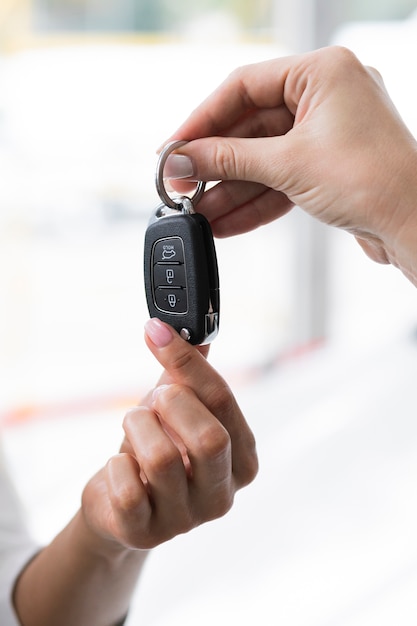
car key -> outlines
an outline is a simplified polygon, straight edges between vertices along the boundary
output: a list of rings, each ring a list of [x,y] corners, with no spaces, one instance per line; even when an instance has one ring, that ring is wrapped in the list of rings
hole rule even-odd
[[[185,143],[176,141],[166,146],[159,157],[156,175],[156,186],[162,202],[153,213],[145,233],[144,252],[144,278],[147,303],[151,317],[156,317],[169,324],[179,332],[183,338],[195,345],[209,343],[216,337],[219,327],[220,299],[218,270],[216,253],[210,225],[206,218],[194,210],[194,205],[199,201],[206,185],[200,181],[192,198],[182,196],[174,200],[166,192],[163,181],[163,169],[169,153]]]

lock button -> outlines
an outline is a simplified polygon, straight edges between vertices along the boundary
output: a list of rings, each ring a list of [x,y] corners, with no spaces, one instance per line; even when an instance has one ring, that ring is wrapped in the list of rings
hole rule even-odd
[[[186,313],[188,308],[187,295],[187,290],[180,288],[169,288],[157,287],[155,291],[155,303],[158,309],[165,312],[181,314]]]

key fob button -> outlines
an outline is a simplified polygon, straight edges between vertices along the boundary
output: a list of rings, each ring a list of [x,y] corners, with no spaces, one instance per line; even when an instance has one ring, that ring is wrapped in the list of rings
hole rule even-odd
[[[158,287],[155,291],[155,301],[157,308],[164,312],[181,314],[187,312],[188,305],[187,300],[187,290],[179,288],[164,288]]]
[[[153,273],[154,279],[154,285],[157,287],[179,287],[186,288],[185,268],[183,264],[159,264],[154,265]]]
[[[167,237],[156,242],[154,249],[153,258],[153,263],[184,263],[184,252],[182,239],[179,237]]]

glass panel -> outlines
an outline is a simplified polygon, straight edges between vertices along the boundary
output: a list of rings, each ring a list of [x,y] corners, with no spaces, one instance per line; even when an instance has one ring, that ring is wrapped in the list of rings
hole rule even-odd
[[[34,0],[34,26],[37,31],[73,30],[84,31],[148,32],[152,31],[167,32],[182,28],[185,23],[207,14],[226,14],[232,17],[240,27],[252,31],[265,30],[270,26],[273,0],[261,0],[257,2],[233,0],[201,0],[197,2],[190,0],[184,0],[173,3],[166,0],[115,0]]]

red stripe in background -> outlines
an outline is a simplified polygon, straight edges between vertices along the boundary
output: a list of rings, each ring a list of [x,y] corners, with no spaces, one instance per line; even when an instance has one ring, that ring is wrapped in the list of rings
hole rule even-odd
[[[129,391],[105,395],[85,397],[53,403],[29,403],[0,411],[0,426],[14,426],[38,419],[51,419],[76,415],[91,412],[114,410],[126,411],[130,408],[137,405],[147,392],[148,388],[134,392]],[[281,365],[286,362],[298,359],[322,347],[324,343],[324,339],[316,339],[306,344],[300,345],[280,354],[266,362],[239,370],[235,369],[224,377],[232,386],[237,388],[255,382],[274,370]]]

